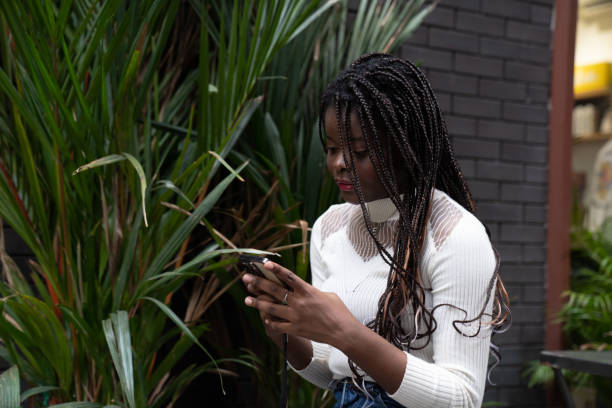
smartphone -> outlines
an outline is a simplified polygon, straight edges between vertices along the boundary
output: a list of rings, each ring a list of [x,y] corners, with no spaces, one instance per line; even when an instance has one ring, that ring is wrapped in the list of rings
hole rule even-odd
[[[274,282],[284,287],[288,286],[278,278],[275,274],[264,267],[265,262],[269,261],[269,259],[260,256],[248,255],[240,255],[238,259],[238,264],[246,269],[250,273],[264,278]]]

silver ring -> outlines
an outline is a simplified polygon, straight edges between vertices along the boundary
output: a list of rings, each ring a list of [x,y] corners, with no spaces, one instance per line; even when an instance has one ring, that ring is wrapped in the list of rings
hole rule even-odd
[[[285,294],[284,299],[283,297],[282,303],[283,305],[287,305],[288,304],[287,301],[288,296],[289,292],[287,291]]]

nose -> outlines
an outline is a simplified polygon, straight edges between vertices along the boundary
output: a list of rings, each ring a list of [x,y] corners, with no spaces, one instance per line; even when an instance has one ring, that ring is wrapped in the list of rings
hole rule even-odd
[[[338,149],[338,150],[332,159],[332,163],[333,169],[335,174],[338,174],[346,170],[346,165],[342,151]]]

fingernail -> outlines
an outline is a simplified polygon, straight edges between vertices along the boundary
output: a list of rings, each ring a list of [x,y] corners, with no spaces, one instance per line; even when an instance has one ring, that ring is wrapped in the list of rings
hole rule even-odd
[[[253,303],[253,299],[250,297],[246,297],[245,300],[245,304],[250,305],[254,304]]]
[[[245,274],[243,277],[243,281],[248,283],[252,281],[252,275],[248,274]]]

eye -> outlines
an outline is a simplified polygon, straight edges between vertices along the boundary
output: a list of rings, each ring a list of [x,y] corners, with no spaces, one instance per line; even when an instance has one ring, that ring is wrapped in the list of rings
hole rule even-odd
[[[335,147],[331,146],[327,146],[325,149],[326,154],[331,155],[337,153],[338,149]]]
[[[366,150],[356,150],[358,151],[354,151],[355,156],[359,158],[364,158],[368,157],[368,151]]]

